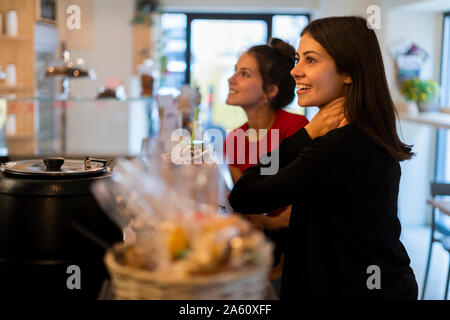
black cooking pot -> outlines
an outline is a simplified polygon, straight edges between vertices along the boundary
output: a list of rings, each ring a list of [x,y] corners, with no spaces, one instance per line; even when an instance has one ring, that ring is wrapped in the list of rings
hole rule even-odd
[[[0,266],[0,295],[9,295],[13,292],[18,296],[30,295],[51,296],[83,296],[96,297],[101,284],[107,276],[103,263],[104,251],[114,243],[123,239],[121,230],[115,225],[101,209],[91,193],[90,187],[93,182],[110,178],[112,170],[107,160],[86,157],[82,160],[66,160],[60,156],[41,160],[28,160],[3,163],[0,176]],[[65,281],[69,275],[66,268],[74,264],[81,268],[82,290],[68,288]],[[10,287],[6,289],[4,283],[9,283]]]

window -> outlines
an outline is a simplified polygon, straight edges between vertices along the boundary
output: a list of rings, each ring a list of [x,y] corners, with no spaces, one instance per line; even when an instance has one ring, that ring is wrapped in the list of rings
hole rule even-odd
[[[297,48],[301,32],[309,21],[309,16],[304,14],[291,15],[255,14],[245,14],[163,13],[162,18],[162,27],[165,41],[162,50],[162,54],[167,63],[167,70],[161,86],[177,88],[186,83],[199,87],[202,97],[201,110],[212,110],[212,123],[227,129],[232,129],[239,126],[247,120],[245,113],[241,108],[226,105],[225,101],[228,93],[228,86],[227,79],[232,75],[235,64],[240,54],[252,45],[266,43],[270,37],[277,37],[286,41]],[[293,103],[288,107],[292,112],[303,113],[302,109],[298,107],[294,99]]]
[[[161,26],[162,36],[161,51],[162,63],[166,65],[166,70],[165,75],[161,80],[160,87],[178,88],[183,84],[185,79],[186,65],[185,55],[186,49],[186,41],[187,19],[185,14],[163,14],[161,17]]]
[[[450,106],[450,11],[444,15],[442,48],[441,77],[440,81],[441,85],[440,105],[445,106]],[[450,181],[450,164],[448,160],[450,157],[450,130],[443,129],[439,129],[437,135],[437,149],[435,171],[435,179]]]

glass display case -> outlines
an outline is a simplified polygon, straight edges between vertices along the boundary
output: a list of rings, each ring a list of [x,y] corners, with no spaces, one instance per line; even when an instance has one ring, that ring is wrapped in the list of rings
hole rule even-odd
[[[102,99],[77,97],[64,99],[40,97],[32,98],[6,98],[0,99],[0,155],[13,157],[17,156],[46,155],[86,155],[132,156],[139,155],[143,139],[159,132],[159,115],[154,99],[150,97],[127,98],[125,99],[107,98]]]

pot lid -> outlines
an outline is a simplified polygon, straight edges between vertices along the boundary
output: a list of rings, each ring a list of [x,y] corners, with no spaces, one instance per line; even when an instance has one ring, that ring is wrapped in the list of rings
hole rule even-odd
[[[108,165],[110,161],[102,159],[97,159],[86,157],[82,160],[65,159],[62,157],[48,157],[50,158],[41,159],[25,160],[5,163],[3,170],[6,173],[24,176],[29,176],[31,175],[36,176],[59,177],[85,176],[97,174],[105,171],[109,169]]]

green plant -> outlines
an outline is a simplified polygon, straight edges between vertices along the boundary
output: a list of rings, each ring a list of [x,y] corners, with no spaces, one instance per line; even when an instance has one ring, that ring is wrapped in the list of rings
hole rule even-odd
[[[400,89],[402,94],[406,100],[412,100],[418,102],[418,103],[423,102],[427,102],[437,97],[439,93],[439,85],[437,81],[431,80],[424,81],[420,80],[417,77],[412,79],[404,81],[401,85]]]
[[[152,16],[150,15],[154,12],[158,11],[159,7],[159,0],[136,0],[135,9],[135,13],[133,18],[131,22],[133,24],[139,24],[152,25],[153,23]]]

